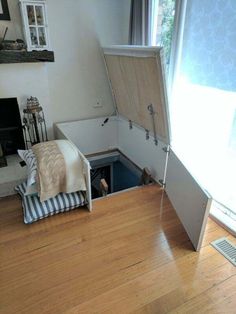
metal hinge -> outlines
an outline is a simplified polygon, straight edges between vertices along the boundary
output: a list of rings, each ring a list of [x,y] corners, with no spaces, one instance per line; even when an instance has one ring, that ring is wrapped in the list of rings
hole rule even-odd
[[[159,182],[164,189],[166,187],[166,183],[163,182],[165,181],[161,179],[160,181],[159,179]]]
[[[156,113],[155,114],[154,109],[152,104],[148,105],[147,109],[149,112],[152,118],[153,129],[154,137],[154,142],[157,147],[158,144],[157,133],[156,128],[154,115],[158,113]]]
[[[158,146],[158,139],[156,137],[154,140],[155,145]]]
[[[168,147],[163,147],[162,149],[165,153],[169,153],[170,151],[169,147],[167,146]]]
[[[133,127],[133,125],[131,120],[129,120],[129,129],[132,129]]]

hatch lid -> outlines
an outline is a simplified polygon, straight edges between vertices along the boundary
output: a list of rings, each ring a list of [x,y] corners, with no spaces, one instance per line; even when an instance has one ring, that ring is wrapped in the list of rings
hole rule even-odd
[[[156,135],[158,139],[167,144],[170,144],[170,130],[167,93],[166,87],[165,72],[163,64],[162,48],[158,47],[128,46],[111,46],[103,48],[107,71],[118,113],[124,117]],[[150,111],[150,105],[152,105],[154,114],[152,115]]]
[[[200,250],[206,226],[212,199],[208,192],[203,189],[183,164],[171,148],[170,147],[169,154],[167,172],[165,186],[166,193],[174,208],[192,243],[194,247],[197,251]]]

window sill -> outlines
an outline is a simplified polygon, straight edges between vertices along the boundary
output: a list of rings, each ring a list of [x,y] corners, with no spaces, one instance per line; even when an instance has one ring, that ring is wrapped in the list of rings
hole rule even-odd
[[[227,215],[225,214],[213,204],[212,207],[210,211],[210,215],[212,219],[216,221],[216,222],[228,231],[234,236],[236,236],[236,221],[231,218]]]

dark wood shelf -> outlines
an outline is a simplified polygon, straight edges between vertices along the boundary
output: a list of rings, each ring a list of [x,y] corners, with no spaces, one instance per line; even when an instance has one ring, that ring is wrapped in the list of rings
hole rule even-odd
[[[29,52],[27,51],[23,51],[1,50],[0,53],[0,64],[20,63],[30,63],[49,62],[54,62],[54,52],[52,51],[33,51]]]

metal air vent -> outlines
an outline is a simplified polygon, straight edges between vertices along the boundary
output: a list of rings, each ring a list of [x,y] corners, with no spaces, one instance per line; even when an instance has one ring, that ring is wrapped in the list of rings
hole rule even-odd
[[[222,238],[221,238],[212,242],[211,243],[212,246],[217,250],[226,258],[235,266],[236,266],[236,245],[235,245],[226,238],[224,237]]]

